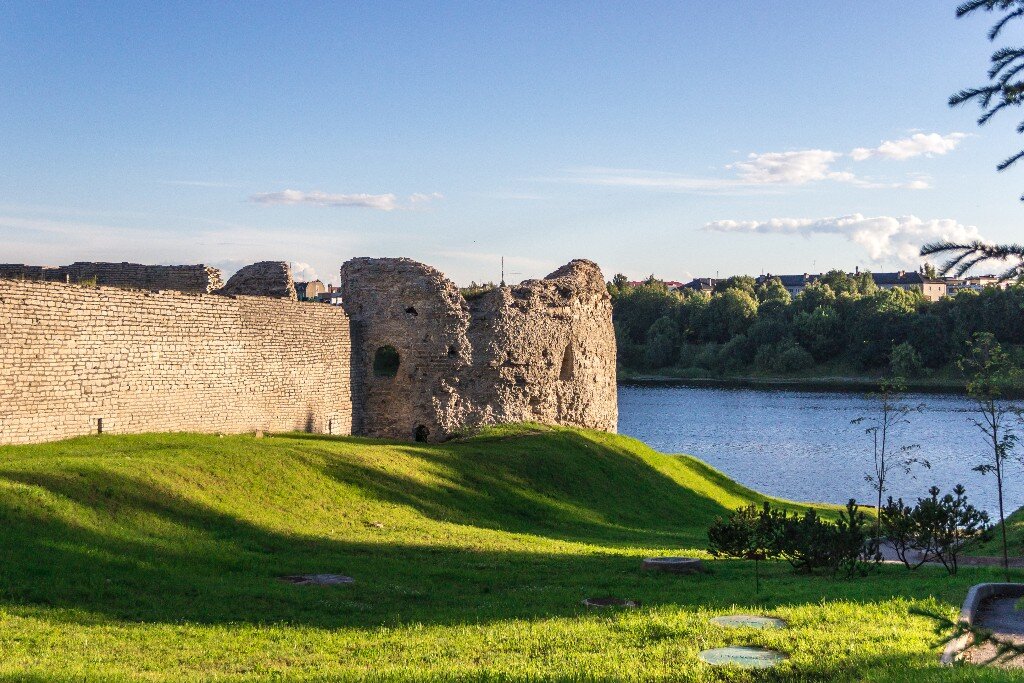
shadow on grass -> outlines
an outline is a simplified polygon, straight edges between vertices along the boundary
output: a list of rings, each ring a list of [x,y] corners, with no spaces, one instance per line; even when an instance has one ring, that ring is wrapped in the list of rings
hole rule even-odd
[[[714,518],[729,511],[713,499],[682,486],[629,450],[595,441],[574,430],[531,436],[481,438],[424,447],[403,443],[390,446],[414,463],[415,476],[354,459],[333,459],[323,471],[337,481],[360,488],[381,500],[411,507],[431,519],[511,532],[528,533],[554,539],[610,545],[704,545],[704,530]],[[429,473],[429,481],[419,475]]]
[[[0,568],[0,602],[10,610],[70,621],[105,619],[120,621],[222,623],[292,623],[324,628],[371,627],[408,623],[445,624],[582,615],[582,598],[611,595],[642,600],[643,606],[718,607],[759,602],[769,606],[814,602],[820,599],[876,601],[898,594],[924,596],[961,593],[972,581],[966,575],[951,583],[937,573],[920,582],[888,570],[893,580],[838,580],[793,577],[782,564],[767,568],[766,591],[755,597],[747,563],[716,562],[714,574],[679,576],[642,572],[639,557],[608,554],[569,554],[471,550],[449,546],[359,542],[276,533],[153,488],[133,479],[105,471],[102,487],[75,472],[48,474],[18,472],[1,475],[4,480],[47,490],[115,520],[104,530],[66,523],[5,498],[0,503],[0,541],[5,553]],[[348,574],[358,580],[353,586],[297,586],[277,581],[277,576],[307,572]]]

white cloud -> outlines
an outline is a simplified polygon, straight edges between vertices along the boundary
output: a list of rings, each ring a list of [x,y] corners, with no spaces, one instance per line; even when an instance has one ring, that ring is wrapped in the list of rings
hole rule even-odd
[[[856,148],[849,154],[856,161],[861,161],[876,157],[894,160],[903,160],[923,155],[944,155],[954,150],[967,135],[963,133],[955,132],[944,136],[937,133],[917,133],[907,138],[896,140],[889,140],[882,142],[877,148]]]
[[[685,192],[724,192],[755,189],[753,185],[733,178],[698,178],[668,172],[634,169],[593,168],[568,169],[568,176],[557,178],[546,178],[541,180],[599,186],[644,188]]]
[[[883,182],[856,175],[852,172],[831,170],[830,164],[843,155],[823,150],[806,150],[796,152],[753,154],[745,161],[727,165],[727,169],[738,171],[737,178],[701,178],[659,171],[599,168],[571,169],[569,176],[552,180],[588,185],[648,189],[709,194],[744,194],[770,192],[818,181],[838,182],[865,189],[903,189],[918,190],[930,188],[930,183],[921,176],[907,182]]]
[[[878,263],[894,263],[915,267],[923,261],[919,255],[920,246],[925,243],[938,240],[948,240],[956,242],[983,240],[976,226],[965,226],[952,219],[940,219],[924,220],[912,215],[897,217],[884,216],[866,217],[861,214],[853,214],[846,216],[811,219],[777,218],[764,221],[748,221],[720,220],[705,224],[705,230],[732,233],[800,235],[807,236],[822,234],[839,235],[865,249],[870,259]]]
[[[740,181],[753,184],[776,184],[801,185],[811,181],[828,179],[846,182],[852,179],[852,174],[832,172],[829,167],[842,155],[838,152],[816,149],[785,152],[773,152],[749,155],[746,161],[729,164],[726,168],[736,171]]]
[[[710,193],[752,193],[822,182],[841,183],[864,189],[895,189],[922,190],[931,188],[929,180],[919,174],[910,174],[911,178],[902,182],[863,176],[837,166],[844,160],[862,161],[874,157],[901,160],[923,155],[942,155],[954,150],[966,134],[953,132],[947,135],[917,133],[908,138],[884,142],[877,148],[857,148],[849,154],[826,149],[809,149],[780,152],[751,153],[743,160],[727,164],[724,169],[733,173],[732,177],[696,177],[661,171],[593,167],[568,169],[564,177],[539,179],[599,186],[645,188],[681,192]]]
[[[293,279],[299,282],[308,282],[319,279],[315,268],[308,263],[302,262],[296,262],[294,261],[289,264],[291,268]]]
[[[427,203],[438,200],[443,199],[444,195],[437,192],[431,193],[414,193],[409,196],[409,203],[413,205]]]
[[[287,189],[283,191],[257,194],[251,196],[250,200],[256,203],[272,205],[285,205],[308,204],[319,206],[336,207],[357,207],[368,208],[385,211],[393,211],[396,207],[396,196],[390,193],[377,195],[361,193],[357,194],[330,194],[319,191],[307,192],[296,190]]]
[[[420,206],[443,199],[444,195],[438,192],[426,193],[414,193],[409,196],[406,206],[400,205],[395,194],[391,193],[383,194],[334,194],[317,191],[308,192],[287,189],[282,191],[256,194],[250,197],[250,201],[261,204],[274,205],[290,205],[305,204],[328,207],[358,207],[386,211],[392,211],[400,208],[407,209]]]

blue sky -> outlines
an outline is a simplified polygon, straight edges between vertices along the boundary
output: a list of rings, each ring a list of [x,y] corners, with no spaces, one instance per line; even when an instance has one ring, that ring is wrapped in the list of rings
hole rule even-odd
[[[1024,167],[997,175],[994,165],[1024,144],[1009,113],[978,129],[974,108],[948,109],[949,93],[982,82],[992,46],[984,37],[991,18],[954,19],[955,2],[858,0],[854,3],[786,0],[770,3],[728,2],[600,3],[2,3],[0,12],[0,261],[54,264],[87,260],[214,264],[229,271],[257,259],[292,260],[298,273],[336,280],[339,263],[353,256],[407,256],[435,265],[460,283],[496,279],[501,254],[517,279],[544,275],[573,257],[592,258],[611,274],[673,278],[726,274],[915,266],[915,245],[938,236],[1020,241]],[[1021,32],[1014,26],[1000,41],[1014,44]]]

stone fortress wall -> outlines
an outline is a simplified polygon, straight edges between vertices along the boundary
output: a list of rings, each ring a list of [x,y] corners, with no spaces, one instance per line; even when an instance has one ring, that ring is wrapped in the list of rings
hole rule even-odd
[[[148,265],[129,263],[107,263],[77,262],[66,266],[30,266],[22,264],[0,264],[0,278],[71,283],[88,283],[97,285],[157,291],[166,290],[190,293],[208,293],[220,288],[222,284],[220,270],[203,264],[193,265]]]
[[[615,347],[610,302],[599,268],[589,261],[574,261],[544,279],[491,290],[468,301],[439,271],[408,259],[358,259],[342,265],[343,307],[297,301],[289,267],[281,262],[261,262],[242,269],[222,287],[219,271],[202,266],[137,266],[133,264],[72,264],[62,278],[52,274],[60,268],[0,265],[0,444],[41,442],[94,433],[299,431],[441,441],[477,425],[526,420],[616,430]],[[93,279],[100,286],[65,283]]]
[[[307,305],[261,297],[197,295],[0,279],[0,443],[26,443],[56,440],[88,434],[180,431],[237,433],[264,430],[347,434],[351,433],[350,350],[348,320],[338,307]]]

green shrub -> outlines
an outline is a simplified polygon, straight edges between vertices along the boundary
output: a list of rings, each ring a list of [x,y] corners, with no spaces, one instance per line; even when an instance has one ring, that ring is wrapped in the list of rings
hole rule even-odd
[[[922,369],[923,365],[920,355],[910,343],[905,342],[894,346],[890,355],[890,367],[894,376],[901,377],[909,377],[915,375]]]
[[[978,510],[968,503],[964,487],[957,484],[952,493],[939,498],[940,489],[934,486],[929,489],[929,497],[919,499],[913,508],[905,505],[901,498],[894,502],[891,496],[879,512],[883,534],[888,538],[898,557],[908,568],[915,569],[926,561],[938,559],[952,576],[957,573],[960,553],[965,544],[974,538],[987,536],[989,532],[989,518],[987,513]],[[915,559],[911,552],[921,553]]]
[[[864,573],[869,559],[868,547],[869,531],[865,515],[851,499],[836,523],[823,520],[812,508],[801,515],[773,510],[766,501],[760,511],[753,505],[737,509],[730,517],[717,519],[708,530],[709,550],[712,554],[748,559],[785,558],[798,573],[813,573],[821,569],[834,574],[843,569],[849,574]]]
[[[742,372],[753,360],[756,349],[746,335],[737,335],[719,349],[718,366],[726,372]]]
[[[709,343],[695,355],[693,361],[694,366],[700,368],[716,373],[720,372],[719,353],[719,347],[717,344]]]
[[[791,373],[801,371],[809,368],[814,365],[814,360],[811,354],[798,345],[792,343],[781,346],[771,364],[772,369],[778,372],[785,373]]]

